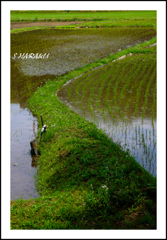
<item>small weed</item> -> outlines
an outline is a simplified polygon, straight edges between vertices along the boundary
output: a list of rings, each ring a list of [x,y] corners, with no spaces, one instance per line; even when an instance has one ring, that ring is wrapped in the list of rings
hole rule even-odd
[[[32,21],[37,22],[38,20],[38,18],[37,17]]]

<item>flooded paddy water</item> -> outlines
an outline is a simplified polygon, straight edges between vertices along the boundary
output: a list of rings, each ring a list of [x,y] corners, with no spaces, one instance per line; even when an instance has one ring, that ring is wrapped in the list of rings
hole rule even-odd
[[[31,157],[30,148],[30,141],[35,138],[35,133],[37,130],[37,125],[36,118],[31,113],[27,107],[26,101],[38,88],[46,83],[46,81],[55,79],[58,76],[63,75],[73,70],[83,66],[100,58],[104,58],[111,54],[150,39],[156,36],[156,32],[151,28],[106,28],[104,29],[50,29],[29,31],[15,34],[11,34],[11,200],[22,197],[25,199],[39,196],[35,186],[35,181],[34,179],[37,173],[37,160],[35,160]],[[43,54],[44,58],[30,58],[28,54],[27,57],[23,53]]]
[[[92,121],[110,137],[114,142],[118,142],[124,149],[129,149],[130,152],[140,164],[154,176],[156,176],[156,126],[156,52],[146,54],[137,54],[118,61],[113,62],[84,74],[80,77],[70,82],[59,89],[57,94],[60,100],[69,106],[73,110],[77,112],[88,120]]]

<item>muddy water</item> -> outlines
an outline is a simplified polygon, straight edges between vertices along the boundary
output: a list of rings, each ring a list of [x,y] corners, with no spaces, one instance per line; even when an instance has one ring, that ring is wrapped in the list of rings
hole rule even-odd
[[[156,176],[156,157],[157,153],[156,148],[157,131],[156,122],[156,53],[141,55],[136,55],[107,65],[94,70],[79,77],[60,88],[57,93],[60,100],[66,104],[73,110],[77,112],[88,120],[94,122],[98,128],[103,130],[113,141],[119,143],[125,150],[129,149],[131,155],[148,171],[154,176]]]
[[[35,177],[37,170],[37,163],[38,159],[34,160],[31,158],[30,147],[30,141],[35,138],[34,133],[37,129],[37,125],[36,118],[32,116],[28,109],[22,109],[19,104],[11,104],[11,199],[13,200],[21,197],[25,199],[32,197],[33,198],[39,196],[36,190],[35,185]]]
[[[140,42],[143,42],[152,38],[156,35],[155,31],[151,28],[119,28],[114,29],[65,29],[50,29],[31,31],[23,33],[13,34],[11,36],[11,200],[22,197],[25,199],[38,196],[35,186],[35,182],[34,178],[37,173],[37,161],[32,158],[30,152],[30,141],[34,139],[34,131],[33,124],[36,119],[31,113],[27,107],[26,101],[37,88],[45,84],[46,81],[55,79],[56,77],[95,61],[97,59],[106,57],[110,54],[131,46],[133,46]],[[44,54],[46,53],[48,57],[43,58],[35,58],[23,57],[23,53]],[[35,131],[37,131],[37,122],[35,125]]]

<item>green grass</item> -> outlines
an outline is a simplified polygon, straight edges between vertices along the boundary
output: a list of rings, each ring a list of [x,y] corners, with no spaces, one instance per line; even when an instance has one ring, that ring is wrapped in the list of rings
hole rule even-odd
[[[11,11],[11,20],[12,22],[21,21],[46,21],[50,20],[57,21],[65,21],[84,20],[89,21],[96,20],[100,20],[111,19],[115,20],[120,19],[127,19],[131,18],[146,19],[152,18],[156,19],[156,11],[83,11],[71,11],[67,12],[53,11]]]
[[[57,90],[65,83],[69,80],[91,69],[92,67],[101,65],[101,60],[94,63],[69,73],[54,80],[48,82],[34,93],[28,101],[28,105],[33,114],[37,117],[39,123],[42,114],[44,123],[48,125],[48,131],[43,135],[39,149],[41,153],[39,160],[39,165],[37,178],[39,191],[43,197],[27,200],[20,199],[15,201],[11,201],[11,229],[156,229],[156,179],[143,169],[130,155],[128,151],[123,151],[120,146],[114,143],[109,139],[92,123],[90,123],[60,102],[56,95]],[[148,42],[126,50],[125,50],[102,61],[106,63],[111,61],[126,53],[137,51],[145,51],[141,47],[146,46],[155,41],[155,39]],[[39,128],[38,135],[41,133]]]

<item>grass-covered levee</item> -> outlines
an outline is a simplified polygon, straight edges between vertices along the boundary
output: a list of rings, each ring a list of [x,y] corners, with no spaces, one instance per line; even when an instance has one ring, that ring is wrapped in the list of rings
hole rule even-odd
[[[121,147],[110,139],[100,130],[94,124],[89,122],[66,106],[58,99],[56,94],[58,89],[69,80],[79,75],[92,69],[95,64],[89,64],[84,67],[48,82],[34,93],[28,101],[28,105],[32,112],[37,118],[40,126],[40,117],[42,114],[44,123],[48,125],[47,132],[43,133],[39,148],[41,155],[38,162],[37,184],[41,197],[35,199],[25,200],[22,199],[11,201],[11,229],[156,229],[156,179],[139,165],[130,155],[128,151],[123,151]],[[152,52],[151,48],[143,48],[144,44],[126,50],[100,62],[96,61],[97,66],[111,61],[125,54],[134,53],[143,53]],[[155,38],[144,45],[148,45],[157,42]],[[38,137],[41,129],[39,126]]]

